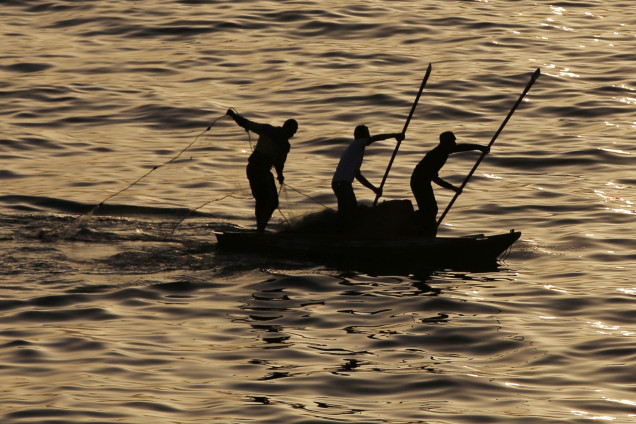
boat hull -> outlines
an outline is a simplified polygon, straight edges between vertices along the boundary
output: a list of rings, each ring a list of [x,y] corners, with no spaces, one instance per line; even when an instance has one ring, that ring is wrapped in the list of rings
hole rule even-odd
[[[359,269],[359,265],[410,269],[423,268],[462,268],[489,267],[496,264],[501,255],[520,237],[520,232],[512,230],[508,233],[489,236],[479,235],[463,237],[429,237],[371,238],[351,238],[329,235],[286,233],[258,233],[251,231],[228,231],[216,234],[219,250],[227,252],[250,252],[293,259],[309,260],[319,264],[336,264]]]

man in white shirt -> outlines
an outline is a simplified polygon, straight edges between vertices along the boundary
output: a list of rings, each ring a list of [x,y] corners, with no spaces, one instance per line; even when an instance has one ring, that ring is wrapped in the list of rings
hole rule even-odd
[[[332,188],[338,200],[338,213],[344,220],[346,225],[354,217],[358,206],[357,201],[352,185],[354,179],[356,179],[364,186],[372,190],[377,195],[381,195],[381,189],[377,188],[366,179],[362,174],[360,169],[363,161],[366,146],[374,142],[392,138],[402,142],[405,136],[401,133],[394,133],[371,136],[368,128],[364,125],[358,125],[354,131],[354,140],[345,150],[342,155],[336,170],[332,179]]]

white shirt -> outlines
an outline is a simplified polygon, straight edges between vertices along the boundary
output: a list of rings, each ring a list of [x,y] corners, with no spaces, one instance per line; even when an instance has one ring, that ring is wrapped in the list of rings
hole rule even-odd
[[[332,182],[353,182],[354,178],[361,167],[363,160],[366,146],[368,142],[368,138],[363,138],[359,139],[355,139],[345,150],[342,155],[336,170],[332,179]]]

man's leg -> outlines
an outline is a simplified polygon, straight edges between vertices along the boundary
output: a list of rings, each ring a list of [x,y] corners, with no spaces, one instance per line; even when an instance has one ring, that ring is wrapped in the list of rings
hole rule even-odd
[[[430,181],[421,182],[412,180],[411,185],[412,191],[416,199],[418,207],[417,216],[420,226],[421,235],[431,236],[435,236],[437,231],[436,218],[438,210],[437,204],[432,186]]]
[[[338,200],[338,214],[341,218],[343,225],[348,229],[352,224],[356,214],[357,208],[357,200],[351,183],[342,181],[332,182],[332,188]]]
[[[258,232],[263,232],[271,216],[278,206],[278,194],[276,188],[274,177],[270,171],[256,165],[248,164],[247,169],[247,174],[252,194],[255,199],[255,213]]]

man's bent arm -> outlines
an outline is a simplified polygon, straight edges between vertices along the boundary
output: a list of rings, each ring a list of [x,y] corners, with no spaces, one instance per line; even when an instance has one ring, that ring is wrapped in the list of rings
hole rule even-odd
[[[372,184],[362,175],[360,171],[359,170],[356,174],[356,179],[364,186],[368,188],[377,194],[377,193],[379,189],[378,189]]]
[[[456,187],[453,185],[438,177],[434,177],[432,181],[444,188],[457,192],[459,189],[460,188]]]

